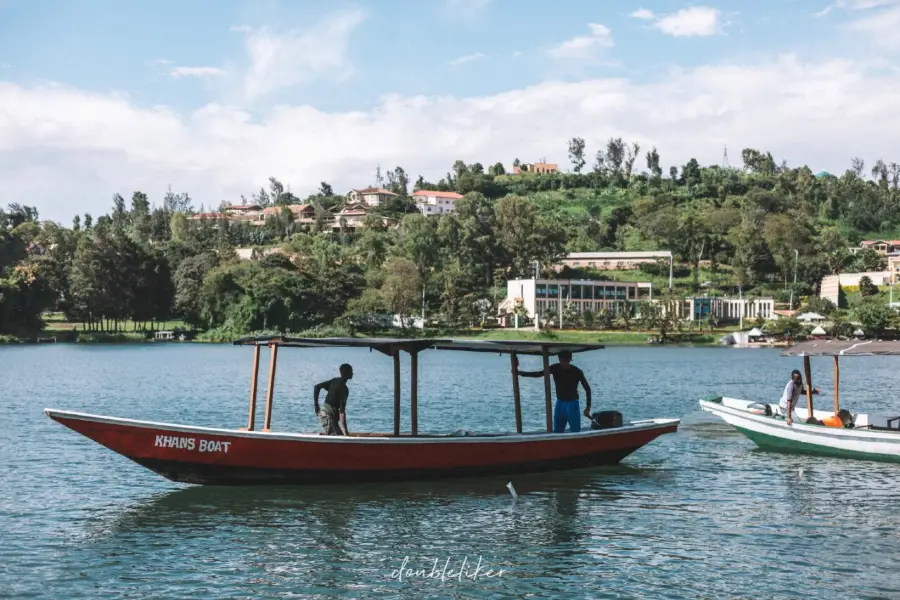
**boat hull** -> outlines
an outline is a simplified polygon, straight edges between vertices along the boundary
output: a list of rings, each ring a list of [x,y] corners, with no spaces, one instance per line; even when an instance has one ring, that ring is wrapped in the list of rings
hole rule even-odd
[[[795,420],[791,426],[787,425],[784,419],[750,413],[745,408],[754,402],[729,398],[720,398],[713,400],[701,400],[700,405],[703,410],[718,416],[752,441],[761,449],[778,452],[900,463],[900,430],[853,428],[833,428],[820,425],[809,425]],[[829,411],[815,411],[814,416],[819,420],[834,413]],[[857,422],[874,420],[866,415],[856,415]],[[797,409],[801,416],[806,414],[805,409]]]
[[[47,409],[46,413],[54,420],[172,481],[205,485],[249,485],[308,484],[449,478],[555,471],[615,464],[661,435],[678,431],[679,419],[658,419],[635,422],[619,428],[560,434],[518,434],[443,436],[331,436],[217,429],[141,421]]]

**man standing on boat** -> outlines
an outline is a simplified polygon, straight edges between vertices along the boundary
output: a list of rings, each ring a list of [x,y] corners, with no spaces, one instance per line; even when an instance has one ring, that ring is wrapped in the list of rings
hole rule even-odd
[[[570,433],[579,432],[581,415],[579,403],[578,385],[581,384],[585,391],[586,405],[583,414],[590,419],[591,395],[591,389],[582,370],[571,364],[572,356],[571,351],[564,350],[559,353],[557,363],[549,367],[549,373],[553,376],[557,398],[554,413],[554,431],[559,434],[564,432],[568,423]],[[543,377],[544,373],[542,369],[541,371],[518,371],[519,376],[534,378]]]
[[[349,393],[347,383],[353,376],[352,367],[348,364],[342,364],[339,369],[340,376],[318,384],[314,385],[314,405],[316,414],[320,419],[326,435],[349,435],[346,419],[346,404]],[[319,395],[322,389],[327,390],[324,406],[320,412]]]
[[[806,394],[806,389],[803,383],[802,376],[799,370],[792,370],[791,379],[786,386],[782,395],[779,406],[782,412],[785,416],[787,425],[792,425],[794,410],[801,394]],[[812,394],[819,394],[818,388],[812,390]]]

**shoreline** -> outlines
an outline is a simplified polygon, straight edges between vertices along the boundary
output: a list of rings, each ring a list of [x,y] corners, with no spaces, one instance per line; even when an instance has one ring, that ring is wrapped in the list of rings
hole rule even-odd
[[[674,347],[712,347],[723,346],[718,340],[729,331],[721,331],[672,334],[666,343],[648,343],[648,338],[657,338],[658,334],[643,331],[553,330],[546,332],[536,332],[532,330],[498,329],[476,329],[450,332],[427,332],[423,335],[417,330],[410,332],[409,337],[424,337],[503,341],[508,340],[544,340],[551,342],[593,343],[621,347],[647,347],[651,346]],[[47,330],[38,335],[30,336],[0,336],[0,345],[83,344],[230,344],[236,338],[220,339],[200,339],[200,335],[192,340],[164,340],[148,339],[145,333],[135,332],[110,333],[106,332],[80,332]],[[397,331],[348,336],[353,337],[397,337]],[[299,337],[324,337],[320,334],[312,335],[307,332],[284,334]]]

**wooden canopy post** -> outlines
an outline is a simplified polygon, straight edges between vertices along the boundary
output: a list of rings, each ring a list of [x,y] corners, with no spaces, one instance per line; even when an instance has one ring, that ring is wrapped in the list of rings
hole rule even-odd
[[[263,431],[268,432],[271,428],[271,421],[274,392],[275,378],[277,363],[278,343],[271,344],[271,353],[267,392],[266,401]]]
[[[418,372],[418,350],[410,352],[411,393],[411,432],[412,436],[417,436],[418,431],[417,420],[417,402]]]
[[[260,357],[260,347],[258,344],[254,346],[254,352],[252,376],[249,413],[247,430],[253,431],[255,426],[255,417],[257,400],[258,380]]]
[[[811,373],[810,360],[809,356],[804,356],[804,367],[806,379],[806,387],[808,406],[808,417],[813,417],[812,383],[811,378]]]
[[[839,411],[839,359],[838,355],[834,355],[834,412],[836,416]]]
[[[542,351],[544,378],[545,399],[546,413],[546,420],[547,432],[551,433],[553,430],[552,409],[551,392],[549,365],[549,352],[547,346],[542,346]]]
[[[393,355],[394,379],[394,436],[400,436],[400,349],[394,348],[392,353]]]
[[[517,433],[522,434],[522,419],[518,370],[517,361],[517,356],[516,352],[511,352],[510,355],[512,375],[512,380],[514,399],[515,413],[516,427]]]

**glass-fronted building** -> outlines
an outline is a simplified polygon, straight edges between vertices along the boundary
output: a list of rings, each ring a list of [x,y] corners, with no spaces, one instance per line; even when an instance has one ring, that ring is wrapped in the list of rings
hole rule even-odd
[[[534,318],[535,314],[544,315],[550,312],[557,314],[568,306],[579,314],[589,311],[595,314],[605,310],[617,315],[621,314],[626,310],[634,311],[632,303],[649,300],[652,296],[652,287],[650,283],[633,283],[585,280],[527,279],[508,281],[508,291],[506,300],[501,307],[511,311],[516,304],[521,303],[530,318]]]

